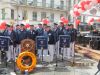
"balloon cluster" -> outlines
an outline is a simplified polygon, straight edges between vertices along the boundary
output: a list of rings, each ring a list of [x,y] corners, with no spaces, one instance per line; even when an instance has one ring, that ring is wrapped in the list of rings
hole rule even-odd
[[[79,2],[79,4],[74,5],[73,10],[70,11],[70,13],[73,17],[77,17],[81,15],[80,14],[89,9],[94,5],[98,3],[100,3],[100,0],[83,0]]]
[[[67,21],[69,20],[64,17],[60,17],[62,18],[60,19],[64,24],[68,24],[69,21]]]

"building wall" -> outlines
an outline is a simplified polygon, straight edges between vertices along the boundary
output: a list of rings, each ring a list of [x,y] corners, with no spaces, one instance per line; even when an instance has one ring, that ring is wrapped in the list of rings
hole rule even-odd
[[[3,3],[1,0],[0,5],[0,12],[1,16],[0,14],[0,20],[2,20],[2,9],[5,8],[5,14],[6,12],[5,19],[5,20],[10,21],[11,19],[11,9],[15,10],[14,11],[14,20],[18,20],[16,19],[21,20],[23,20],[22,16],[23,14],[22,13],[25,9],[27,12],[27,19],[34,22],[32,19],[33,17],[32,18],[33,13],[32,15],[33,12],[37,12],[37,21],[41,21],[41,12],[46,12],[46,18],[47,16],[50,20],[50,16],[53,12],[54,14],[54,22],[58,22],[60,19],[61,14],[63,14],[63,16],[67,17],[66,12],[67,12],[67,8],[66,5],[67,7],[66,3],[67,4],[66,0],[54,0],[54,8],[58,7],[59,5],[60,7],[60,1],[64,1],[64,9],[66,10],[63,10],[59,9],[61,10],[56,9],[42,8],[41,7],[39,8],[35,7],[37,8],[33,7],[27,6],[18,6],[10,4],[10,2],[13,2],[13,0],[3,0]],[[51,0],[46,0],[46,3],[50,5]],[[42,3],[42,0],[38,0],[36,1]],[[14,2],[17,1],[19,0],[14,0]]]

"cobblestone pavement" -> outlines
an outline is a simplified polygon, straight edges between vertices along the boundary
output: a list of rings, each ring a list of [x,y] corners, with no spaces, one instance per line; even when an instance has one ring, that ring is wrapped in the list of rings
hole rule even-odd
[[[98,62],[94,60],[84,57],[83,57],[79,55],[75,57],[75,62],[87,62],[91,64],[92,63],[94,64],[90,65],[84,65],[78,66],[78,65],[73,67],[72,65],[71,67],[71,62],[66,60],[63,61],[63,62],[60,60],[58,60],[58,65],[56,68],[56,64],[55,61],[51,63],[44,63],[46,62],[42,63],[38,63],[36,69],[31,73],[28,75],[94,75],[95,74],[97,70],[97,66]],[[0,75],[23,75],[25,74],[21,74],[19,70],[17,70],[15,74],[15,72],[13,72],[13,64],[11,63],[9,63],[7,67],[7,69],[5,65],[6,64],[1,64],[0,67]],[[2,73],[2,68],[4,72],[5,72],[7,73]],[[96,74],[99,75],[100,75],[100,73]]]

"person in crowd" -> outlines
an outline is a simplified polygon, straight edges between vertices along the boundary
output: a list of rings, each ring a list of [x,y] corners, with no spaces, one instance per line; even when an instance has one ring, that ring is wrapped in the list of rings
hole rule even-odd
[[[37,36],[43,36],[43,31],[44,31],[43,27],[41,23],[39,23],[38,26],[39,28],[36,29],[36,32]]]
[[[27,32],[27,38],[30,39],[31,39],[36,42],[36,32],[34,28],[34,25],[30,25],[30,28]],[[37,56],[37,50],[35,48],[35,53]]]
[[[13,26],[12,26],[8,24],[7,23],[7,27],[3,33],[3,36],[7,36],[8,37],[10,41],[9,46],[9,48],[7,52],[7,62],[8,62],[15,59],[15,52],[13,47],[16,39],[15,38],[15,33],[13,29]]]
[[[20,26],[16,31],[16,42],[18,43],[17,52],[18,54],[21,53],[21,45],[20,45],[22,40],[27,39],[27,32],[24,27],[24,24],[20,24]],[[19,28],[20,28],[20,29],[19,30]]]
[[[52,62],[54,58],[54,46],[55,42],[54,37],[54,32],[52,31],[50,26],[47,26],[46,29],[48,40],[48,48],[50,56],[50,61]]]
[[[36,36],[44,36],[44,30],[43,27],[41,23],[38,24],[38,28],[36,29]],[[40,49],[37,50],[38,57],[41,58],[42,55],[42,50]],[[45,51],[44,51],[45,52]],[[46,53],[45,54],[46,54]]]
[[[19,38],[19,42],[20,44],[22,40],[27,39],[27,31],[24,26],[24,24],[21,24],[20,27]]]
[[[64,24],[61,20],[60,23],[57,29],[56,34],[57,32],[56,38],[57,36],[57,43],[58,47],[57,51],[58,49],[57,56],[59,56],[62,52],[62,50],[59,46],[59,39],[60,35],[64,35],[66,31],[65,26],[64,28]]]
[[[71,39],[69,42],[69,47],[64,48],[63,55],[65,60],[67,59],[65,58],[70,59],[71,57],[71,53],[70,55],[71,51],[70,47]],[[69,24],[65,26],[65,30],[66,30],[64,34],[65,35],[66,35],[71,38],[70,33],[69,26],[71,25]]]
[[[36,31],[34,29],[34,25],[30,25],[30,28],[27,33],[29,34],[27,36],[30,40],[31,38],[34,42],[36,39]]]
[[[21,25],[17,24],[14,31],[15,31],[15,40],[16,38],[15,43],[15,47],[16,57],[19,55],[20,51],[19,49],[20,47],[19,35],[20,33],[20,26]]]
[[[54,23],[53,31],[54,33],[54,46],[55,44],[54,49],[55,49],[54,53],[56,54],[58,52],[57,48],[58,50],[58,38],[57,40],[58,36],[57,38],[58,34],[58,24],[56,23]]]
[[[69,29],[70,34],[71,38],[70,49],[71,47],[71,56],[74,57],[75,51],[74,53],[75,49],[75,43],[77,36],[77,31],[73,26],[73,24],[70,24]]]

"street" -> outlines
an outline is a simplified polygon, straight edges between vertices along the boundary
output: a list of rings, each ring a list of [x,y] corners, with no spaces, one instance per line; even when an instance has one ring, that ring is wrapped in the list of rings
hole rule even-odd
[[[28,74],[31,75],[94,75],[97,71],[98,70],[97,67],[98,62],[94,60],[90,59],[86,57],[84,57],[79,54],[75,54],[75,62],[80,64],[72,66],[70,61],[66,60],[63,61],[63,63],[61,59],[58,60],[57,67],[56,66],[56,62],[55,61],[50,63],[45,63],[47,62],[40,63],[40,61],[37,65],[36,69],[32,70],[34,71]],[[0,72],[1,74],[0,75],[25,75],[21,73],[18,69],[17,67],[16,69],[16,73],[12,71],[15,71],[13,70],[14,66],[13,68],[13,63],[9,63],[6,68],[5,64],[1,64],[0,66]],[[83,64],[81,63],[86,63],[87,61],[87,64]],[[3,70],[3,72],[1,72],[2,68]],[[100,73],[96,74],[99,75],[100,75]]]

